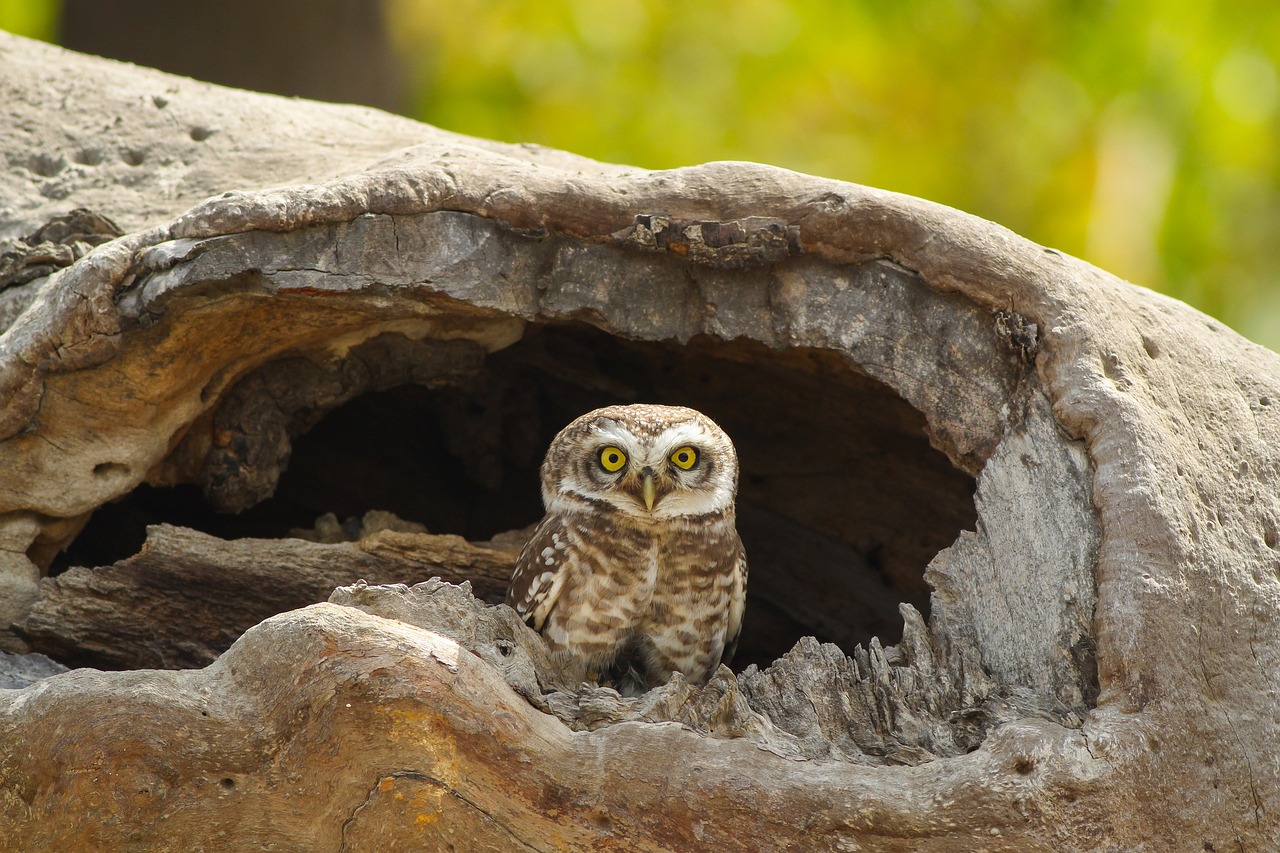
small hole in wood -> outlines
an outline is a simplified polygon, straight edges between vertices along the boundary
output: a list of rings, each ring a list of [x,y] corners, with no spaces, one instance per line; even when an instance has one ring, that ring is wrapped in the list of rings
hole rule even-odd
[[[101,149],[93,148],[85,148],[77,152],[73,158],[76,163],[89,166],[95,166],[101,163],[104,158],[104,154]]]
[[[59,153],[40,153],[29,158],[27,165],[30,171],[42,177],[52,177],[58,174],[66,168],[67,162],[64,156]]]
[[[93,466],[92,473],[95,477],[102,478],[112,477],[127,474],[130,468],[125,464],[113,462],[100,462]]]

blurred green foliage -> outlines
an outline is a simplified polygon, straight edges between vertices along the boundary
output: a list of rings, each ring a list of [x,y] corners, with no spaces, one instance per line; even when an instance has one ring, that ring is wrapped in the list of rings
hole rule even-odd
[[[672,3],[656,0],[385,0],[387,23],[416,93],[405,112],[450,130],[507,141],[531,141],[610,161],[661,169],[717,159],[747,159],[908,193],[961,208],[1191,303],[1272,348],[1280,349],[1280,8],[1273,0],[756,0]],[[0,0],[0,28],[47,39],[56,28],[57,0]]]
[[[0,30],[46,41],[54,41],[60,4],[57,0],[0,0]]]

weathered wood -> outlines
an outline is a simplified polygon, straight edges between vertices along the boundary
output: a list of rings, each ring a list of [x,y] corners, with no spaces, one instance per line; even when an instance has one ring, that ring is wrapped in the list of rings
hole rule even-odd
[[[322,604],[270,619],[252,629],[213,665],[197,671],[109,673],[77,670],[20,692],[0,691],[0,742],[25,744],[21,751],[0,751],[0,822],[30,850],[109,849],[129,846],[174,850],[272,848],[291,850],[453,847],[462,850],[584,850],[610,846],[645,851],[709,848],[747,851],[815,848],[1056,850],[1104,845],[1107,834],[1089,822],[1086,801],[1105,783],[1106,763],[1090,757],[1084,735],[1034,720],[1007,725],[992,748],[910,769],[785,759],[743,738],[708,738],[678,724],[627,724],[574,733],[512,691],[493,667],[439,634],[331,604]],[[1045,803],[1054,803],[1055,834],[1045,834]]]
[[[0,651],[0,689],[18,689],[52,676],[67,671],[66,667],[42,654],[36,653],[17,655]]]
[[[435,579],[409,588],[360,584],[336,589],[329,601],[420,627],[448,637],[493,666],[516,691],[575,730],[597,730],[624,722],[676,722],[710,736],[745,738],[780,756],[796,759],[834,758],[861,764],[916,764],[973,751],[993,729],[1013,720],[1035,717],[1078,728],[1080,721],[1069,709],[1027,688],[1004,689],[986,675],[976,651],[960,642],[944,647],[913,608],[902,605],[906,628],[902,643],[886,651],[874,638],[869,648],[854,647],[851,658],[834,645],[805,640],[763,672],[752,666],[736,678],[724,667],[706,686],[692,687],[680,677],[637,698],[624,698],[611,688],[567,681],[565,665],[547,650],[545,643],[506,606],[488,607],[471,596],[469,587],[456,587]]]
[[[480,596],[500,601],[514,566],[515,552],[473,546],[456,536],[381,530],[355,543],[323,544],[295,539],[226,541],[191,530],[164,525],[151,528],[142,552],[111,567],[74,569],[43,581],[39,601],[16,627],[33,649],[76,665],[113,669],[202,667],[213,661],[247,629],[272,615],[327,599],[333,588],[362,579],[372,583],[414,583],[437,574],[458,582],[469,580]]]
[[[511,690],[503,671],[437,634],[325,604],[264,621],[203,670],[183,673],[65,673],[0,698],[0,754],[0,834],[45,850],[100,846],[314,847],[462,838],[498,849],[616,846],[649,850],[813,847],[879,850],[1271,849],[1280,845],[1280,764],[1267,760],[1280,734],[1273,707],[1280,667],[1280,488],[1280,359],[1191,310],[969,216],[911,198],[750,164],[722,163],[657,173],[593,163],[554,151],[470,140],[371,113],[213,89],[0,36],[5,124],[36,138],[0,137],[16,167],[0,175],[11,208],[0,234],[19,236],[72,207],[92,207],[128,231],[50,276],[15,286],[0,352],[0,621],[23,621],[40,604],[41,574],[96,510],[142,484],[201,483],[219,415],[245,379],[276,361],[303,358],[329,375],[366,342],[399,335],[398,353],[460,345],[485,354],[479,372],[431,398],[439,437],[345,476],[386,477],[411,453],[455,457],[489,501],[513,501],[546,429],[592,400],[656,396],[730,412],[744,460],[742,498],[766,533],[752,574],[778,603],[755,619],[883,622],[892,597],[905,601],[903,642],[833,647],[805,641],[775,666],[717,680],[714,691],[660,692],[629,705],[598,689]],[[125,116],[100,144],[174,154],[88,163],[74,160],[105,114]],[[241,429],[244,455],[277,468],[282,441]],[[186,132],[197,112],[226,126],[200,143]],[[437,476],[421,488],[462,489],[463,477]],[[311,384],[318,410],[344,399]]]

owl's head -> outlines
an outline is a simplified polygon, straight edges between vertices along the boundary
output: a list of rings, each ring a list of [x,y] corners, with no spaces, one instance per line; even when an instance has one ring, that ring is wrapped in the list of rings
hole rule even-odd
[[[566,426],[553,440],[541,470],[543,501],[549,512],[604,508],[603,503],[632,518],[652,521],[697,516],[733,508],[738,478],[738,460],[732,441],[714,421],[691,408],[642,404],[606,407],[587,413]]]

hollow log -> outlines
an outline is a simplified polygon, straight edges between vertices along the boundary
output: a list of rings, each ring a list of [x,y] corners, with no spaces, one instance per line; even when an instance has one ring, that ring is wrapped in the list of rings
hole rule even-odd
[[[547,149],[474,140],[370,111],[221,89],[0,34],[7,172],[0,173],[0,237],[11,247],[0,273],[0,650],[125,669],[36,673],[0,697],[0,844],[21,849],[427,849],[1262,850],[1280,847],[1277,693],[1280,606],[1280,358],[1191,309],[966,214],[910,197],[748,163],[715,163],[658,173],[602,164]],[[553,432],[592,405],[643,400],[695,405],[727,429],[743,458],[738,521],[753,569],[740,663],[698,687],[678,679],[639,698],[564,681],[539,638],[493,601],[520,532],[539,517],[536,468]],[[298,539],[327,512],[353,520],[351,542]],[[425,528],[361,536],[359,517],[380,509]]]

